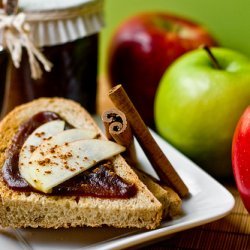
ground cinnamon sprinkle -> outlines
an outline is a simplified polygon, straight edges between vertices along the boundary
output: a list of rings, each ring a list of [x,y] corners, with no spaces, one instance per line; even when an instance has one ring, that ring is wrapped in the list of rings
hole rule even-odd
[[[46,158],[43,160],[38,161],[38,164],[42,166],[46,166],[45,165],[50,163],[52,161],[48,158]]]
[[[66,160],[71,157],[73,156],[71,152],[67,152],[67,153],[59,155],[59,158],[65,160]]]
[[[49,151],[51,152],[49,153],[55,153],[55,149],[58,148],[58,145],[54,145],[56,146],[51,147]]]
[[[55,153],[55,149],[53,148],[51,148],[50,151],[50,153]]]
[[[39,132],[41,133],[38,132],[34,134],[36,135],[36,136],[40,138],[45,135],[45,132]]]
[[[37,147],[33,145],[30,145],[30,152],[33,153]]]
[[[66,155],[61,154],[63,155],[59,155],[59,158],[64,160],[68,159],[64,156]],[[65,164],[65,163],[64,162],[64,164]]]
[[[67,152],[66,155],[68,158],[73,156],[71,152]]]

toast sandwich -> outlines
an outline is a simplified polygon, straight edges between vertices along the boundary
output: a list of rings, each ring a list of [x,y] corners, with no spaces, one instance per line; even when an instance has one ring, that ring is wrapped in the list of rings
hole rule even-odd
[[[56,188],[61,192],[56,194],[48,190],[55,190],[47,188],[37,190],[33,189],[24,190],[16,189],[10,186],[3,171],[6,166],[9,151],[13,146],[13,140],[24,123],[40,112],[52,112],[58,115],[64,121],[69,124],[70,128],[95,131],[99,140],[107,140],[89,114],[79,105],[72,101],[60,98],[41,98],[18,107],[8,114],[0,123],[0,165],[2,169],[0,176],[0,225],[3,227],[12,227],[16,228],[31,227],[35,228],[39,227],[44,228],[65,228],[82,226],[99,227],[105,225],[120,228],[127,228],[131,227],[153,229],[159,226],[163,215],[174,215],[179,212],[181,202],[179,198],[173,191],[164,189],[152,180],[149,180],[147,176],[139,178],[135,172],[119,154],[113,156],[108,159],[109,165],[112,165],[111,180],[115,174],[119,183],[122,182],[129,186],[133,186],[135,191],[128,197],[100,197],[100,190],[94,195],[77,195],[79,194],[64,195],[65,187]],[[99,165],[106,165],[101,162],[86,171],[95,177]],[[161,202],[156,198],[160,189],[162,193],[161,197],[165,197],[166,202]],[[34,182],[37,180],[31,178],[28,173],[27,181],[30,177]],[[47,153],[52,157],[53,153]],[[143,182],[147,182],[148,188]],[[38,149],[33,152],[32,157]],[[112,186],[112,190],[117,188]],[[28,169],[24,167],[25,172]],[[70,170],[74,172],[75,168]],[[63,161],[60,157],[59,161]],[[84,172],[79,175],[84,175]]]

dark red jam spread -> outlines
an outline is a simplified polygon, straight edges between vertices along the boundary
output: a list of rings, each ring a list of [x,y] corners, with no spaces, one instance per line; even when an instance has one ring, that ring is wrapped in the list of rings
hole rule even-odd
[[[127,183],[115,173],[111,161],[106,161],[99,164],[94,168],[92,170],[88,170],[81,174],[69,180],[54,188],[53,191],[54,194],[63,195],[67,194],[68,195],[79,195],[100,197],[115,198],[128,198],[133,196],[136,194],[136,190],[135,186]]]
[[[67,195],[89,196],[105,198],[128,198],[133,196],[136,194],[137,190],[134,184],[129,184],[116,174],[110,161],[105,161],[98,164],[90,170],[88,170],[77,176],[53,188],[52,195],[61,195],[69,196]],[[38,191],[32,188],[20,174],[18,166],[20,151],[25,141],[34,130],[43,124],[53,120],[63,119],[60,116],[53,112],[45,111],[37,114],[32,117],[26,122],[20,126],[17,133],[13,138],[10,146],[7,151],[7,156],[2,171],[4,180],[10,188],[18,191],[31,192],[29,191],[38,192]],[[66,128],[72,128],[72,125],[66,123]]]

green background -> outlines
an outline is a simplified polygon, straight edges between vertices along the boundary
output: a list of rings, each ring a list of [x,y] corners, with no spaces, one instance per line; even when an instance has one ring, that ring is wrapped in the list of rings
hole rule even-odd
[[[184,16],[192,19],[204,25],[214,36],[219,42],[221,46],[232,48],[242,52],[250,56],[250,0],[105,0],[105,16],[106,26],[101,33],[100,50],[100,70],[102,73],[105,69],[107,54],[107,48],[114,30],[120,23],[130,16],[134,15],[137,13],[145,11],[165,11],[175,13],[180,16]]]

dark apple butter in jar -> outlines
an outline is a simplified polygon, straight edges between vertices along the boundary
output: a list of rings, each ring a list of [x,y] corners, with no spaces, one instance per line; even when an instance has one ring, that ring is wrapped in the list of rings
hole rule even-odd
[[[8,58],[8,64],[6,72],[2,110],[1,115],[3,116],[16,106],[40,97],[62,97],[72,99],[78,102],[92,114],[96,111],[97,70],[98,58],[98,34],[103,25],[102,17],[103,5],[103,0],[79,0],[71,2],[64,0],[60,1],[60,6],[55,5],[57,1],[51,0],[50,4],[46,3],[48,1],[37,0],[36,5],[32,5],[31,1],[21,0],[19,2],[18,11],[15,15],[22,13],[26,15],[26,22],[30,27],[29,37],[33,44],[49,62],[53,64],[51,70],[46,72],[44,65],[40,59],[34,54],[42,71],[42,75],[36,80],[32,75],[32,62],[30,54],[27,47],[22,46],[22,53],[19,67],[16,67],[10,52]],[[22,35],[18,34],[21,42]]]
[[[50,72],[44,72],[41,78],[36,80],[32,79],[31,76],[30,67],[26,51],[24,51],[20,69],[18,69],[11,65],[12,69],[12,74],[11,79],[18,82],[12,84],[19,87],[11,88],[10,97],[18,94],[13,92],[18,91],[20,95],[20,102],[27,102],[40,97],[52,97],[56,96],[73,99],[85,107],[89,112],[94,113],[96,104],[97,70],[97,57],[98,35],[94,33],[94,35],[79,39],[75,41],[60,45],[43,47],[42,51],[48,60],[54,64]]]

